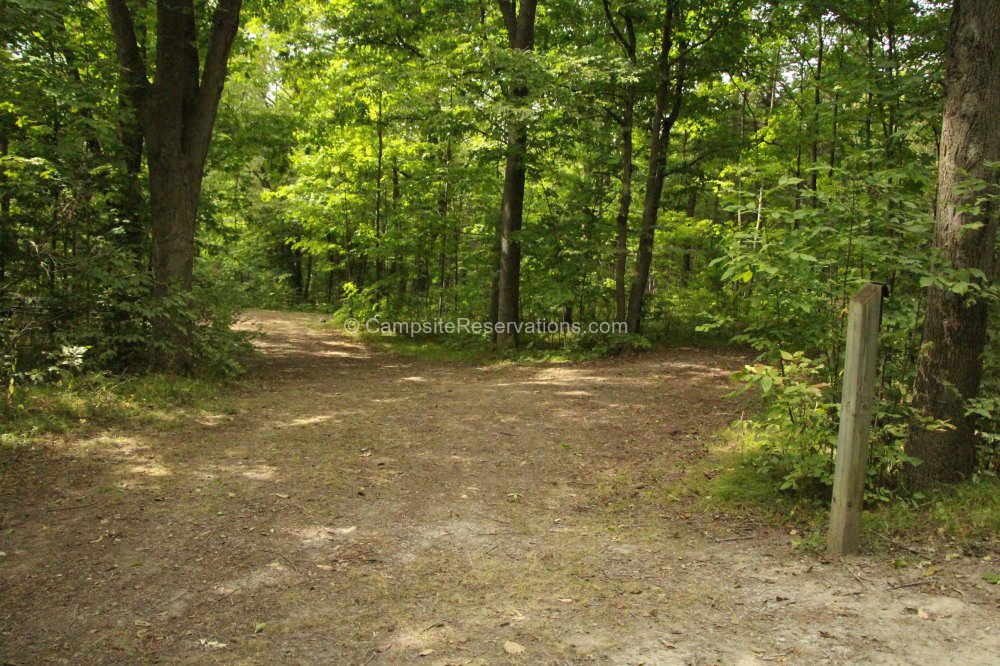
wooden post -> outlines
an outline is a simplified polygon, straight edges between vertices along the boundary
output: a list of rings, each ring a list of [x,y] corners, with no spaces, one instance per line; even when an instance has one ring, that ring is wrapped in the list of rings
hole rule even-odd
[[[832,555],[854,554],[858,551],[866,469],[868,457],[873,393],[876,369],[878,339],[884,285],[869,282],[849,301],[847,342],[842,401],[827,551]]]

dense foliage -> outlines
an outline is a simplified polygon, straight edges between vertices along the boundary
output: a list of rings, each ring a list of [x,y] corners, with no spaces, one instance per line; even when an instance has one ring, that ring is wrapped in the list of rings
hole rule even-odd
[[[906,0],[750,3],[552,2],[539,6],[533,51],[509,49],[501,11],[483,2],[256,2],[246,8],[206,170],[197,238],[197,293],[155,299],[148,274],[150,246],[141,143],[136,146],[133,114],[123,94],[102,3],[6,0],[0,3],[2,45],[0,292],[5,382],[20,381],[39,368],[79,362],[98,369],[141,370],[155,344],[172,343],[151,333],[157,321],[187,322],[195,365],[234,370],[228,324],[242,306],[317,306],[362,319],[495,318],[501,193],[508,127],[517,122],[530,128],[521,252],[521,319],[596,322],[618,318],[616,258],[635,266],[653,118],[663,63],[674,66],[668,98],[678,111],[660,167],[663,177],[642,328],[646,339],[735,340],[760,354],[742,375],[767,401],[751,437],[761,441],[760,464],[789,488],[821,494],[829,485],[834,451],[847,300],[867,280],[888,284],[877,398],[872,497],[888,498],[903,462],[902,443],[914,416],[909,406],[927,286],[937,284],[975,298],[995,298],[977,276],[945,271],[929,249],[933,224],[947,4]],[[996,351],[988,359],[987,391],[968,408],[982,416],[982,471],[997,470]],[[623,189],[626,136],[635,173],[624,238],[615,224]],[[541,337],[526,342],[620,349],[614,341]],[[659,53],[665,3],[677,9],[669,53]]]

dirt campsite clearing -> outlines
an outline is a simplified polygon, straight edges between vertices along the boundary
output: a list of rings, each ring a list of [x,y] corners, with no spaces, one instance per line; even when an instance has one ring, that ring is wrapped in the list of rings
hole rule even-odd
[[[982,580],[982,558],[959,556],[939,563],[933,575],[897,569],[879,557],[834,563],[793,546],[788,530],[712,515],[694,499],[670,494],[724,428],[740,415],[740,401],[722,397],[732,389],[729,376],[744,360],[733,352],[683,349],[582,363],[477,365],[414,359],[368,347],[305,314],[252,312],[246,325],[262,328],[260,363],[220,412],[189,410],[169,428],[124,425],[94,434],[47,439],[1,453],[0,500],[0,663],[24,666],[43,663],[300,664],[754,664],[778,663],[993,664],[1000,660],[1000,594]]]

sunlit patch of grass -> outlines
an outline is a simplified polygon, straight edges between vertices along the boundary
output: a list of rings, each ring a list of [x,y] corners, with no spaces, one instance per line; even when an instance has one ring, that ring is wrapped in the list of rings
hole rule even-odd
[[[465,338],[437,336],[429,337],[414,337],[399,335],[385,335],[364,333],[359,336],[363,342],[378,349],[417,359],[434,362],[487,365],[503,361],[504,357],[486,341],[471,337]]]
[[[890,503],[864,515],[863,529],[877,538],[890,537],[903,540],[919,540],[930,534],[968,544],[978,544],[983,546],[1000,547],[1000,479],[989,478],[952,486],[944,487],[928,495]]]
[[[0,421],[0,443],[12,443],[34,435],[76,432],[128,422],[151,423],[163,426],[177,421],[179,411],[211,408],[229,414],[234,409],[228,401],[220,399],[220,393],[227,384],[222,381],[161,374],[154,374],[124,378],[95,374],[62,378],[58,382],[17,386],[12,399],[8,417]]]
[[[575,338],[570,337],[563,341],[537,340],[528,339],[516,350],[499,351],[488,339],[471,335],[465,336],[421,336],[387,335],[362,333],[357,336],[365,343],[376,348],[409,357],[434,362],[457,363],[483,365],[501,365],[509,363],[532,364],[551,364],[576,362],[613,355],[603,347],[586,348],[578,344]]]
[[[748,518],[778,527],[796,529],[795,544],[806,549],[818,551],[824,547],[829,517],[829,500],[780,490],[781,479],[753,464],[760,444],[749,429],[737,425],[725,432],[717,445],[710,447],[708,456],[690,466],[685,477],[667,491],[677,497],[695,496],[702,508],[740,518]],[[865,510],[862,523],[863,541],[868,549],[877,551],[887,544],[922,541],[932,538],[945,538],[972,547],[1000,548],[1000,480],[993,477],[939,489],[927,496],[899,497]]]

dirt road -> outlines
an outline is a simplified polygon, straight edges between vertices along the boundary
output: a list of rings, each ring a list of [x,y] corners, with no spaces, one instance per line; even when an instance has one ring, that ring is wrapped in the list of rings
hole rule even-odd
[[[92,437],[40,442],[31,450],[2,451],[0,498],[0,663],[25,665],[42,663],[413,664],[753,664],[776,663],[994,664],[1000,662],[998,589],[981,581],[982,564],[959,556],[926,579],[872,559],[833,564],[792,548],[787,532],[713,517],[669,493],[719,430],[739,415],[727,377],[741,360],[728,352],[682,350],[580,364],[471,366],[413,360],[375,351],[316,323],[315,315],[251,312],[267,335],[259,344],[266,357],[223,411],[186,413],[169,429],[122,427]]]

